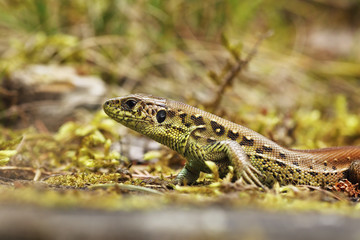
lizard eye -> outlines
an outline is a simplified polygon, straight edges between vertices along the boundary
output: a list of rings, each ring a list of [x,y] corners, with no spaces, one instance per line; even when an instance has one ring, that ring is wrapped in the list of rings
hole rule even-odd
[[[161,110],[157,112],[156,118],[158,122],[158,123],[162,123],[166,118],[166,112],[165,110]]]
[[[124,104],[126,108],[131,109],[135,106],[137,102],[135,100],[131,99],[129,100],[127,100]]]

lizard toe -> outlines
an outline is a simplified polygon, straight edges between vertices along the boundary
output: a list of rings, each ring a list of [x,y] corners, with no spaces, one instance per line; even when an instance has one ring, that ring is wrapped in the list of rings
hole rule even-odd
[[[264,186],[256,175],[263,176],[256,168],[251,165],[249,165],[249,167],[244,171],[243,176],[246,176],[250,181],[251,179],[252,184],[262,188],[264,189],[265,188]]]

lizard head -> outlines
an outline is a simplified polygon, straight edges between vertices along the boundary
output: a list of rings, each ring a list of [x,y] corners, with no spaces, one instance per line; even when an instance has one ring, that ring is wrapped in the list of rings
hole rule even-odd
[[[187,112],[183,108],[192,107],[182,103],[149,95],[139,94],[135,94],[127,96],[109,99],[103,104],[103,108],[106,114],[118,122],[127,127],[145,135],[161,143],[166,145],[175,150],[180,151],[184,148],[189,134],[193,130],[192,125],[197,126],[192,123],[185,123],[181,113]]]

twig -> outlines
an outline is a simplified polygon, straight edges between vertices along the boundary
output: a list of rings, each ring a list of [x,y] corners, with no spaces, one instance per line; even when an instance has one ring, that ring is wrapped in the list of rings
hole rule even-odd
[[[237,60],[236,64],[228,73],[225,77],[224,80],[217,90],[215,98],[210,102],[203,104],[206,106],[205,107],[209,108],[213,111],[217,109],[221,101],[223,95],[227,87],[232,85],[235,78],[242,69],[250,62],[257,52],[257,50],[261,42],[266,38],[272,35],[272,31],[268,31],[260,36],[254,45],[252,49],[245,59],[246,60],[240,60],[242,59]]]
[[[141,174],[132,174],[133,179],[134,178],[143,179],[158,179],[161,177],[156,176]]]
[[[114,184],[98,184],[92,185],[87,188],[91,189],[95,189],[104,188],[116,187],[123,190],[127,190],[134,191],[150,193],[154,194],[163,195],[163,193],[159,191],[149,188],[138,186],[134,185],[117,183],[112,183]]]

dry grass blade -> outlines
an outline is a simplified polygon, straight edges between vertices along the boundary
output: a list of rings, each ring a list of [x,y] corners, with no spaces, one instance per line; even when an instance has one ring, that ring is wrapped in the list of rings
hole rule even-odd
[[[134,191],[148,193],[162,195],[163,193],[159,191],[153,189],[140,186],[133,185],[127,184],[121,184],[115,183],[113,184],[98,184],[92,185],[87,188],[91,189],[108,188],[116,187],[114,188],[120,188],[118,189],[125,190]]]

